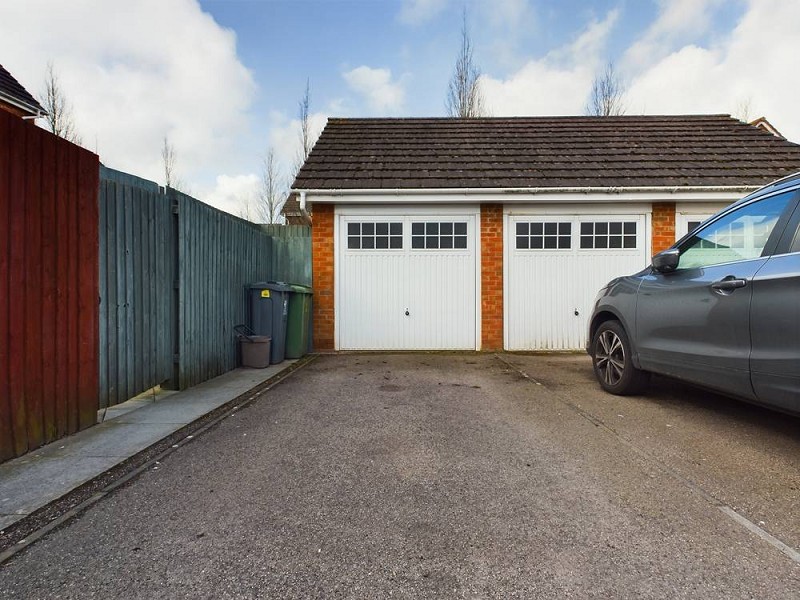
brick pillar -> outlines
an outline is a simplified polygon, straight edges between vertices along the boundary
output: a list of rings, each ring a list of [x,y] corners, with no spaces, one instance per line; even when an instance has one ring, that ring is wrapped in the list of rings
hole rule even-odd
[[[312,243],[313,316],[313,346],[316,351],[329,351],[334,349],[334,206],[330,204],[321,204],[314,207],[313,220],[311,231]]]
[[[651,241],[652,249],[652,253],[655,254],[670,247],[675,241],[675,211],[676,205],[672,202],[663,202],[661,203],[653,203],[652,208],[652,236]]]
[[[495,204],[481,204],[481,211],[481,293],[482,297],[481,344],[481,351],[503,350],[504,335],[503,323],[503,206]]]

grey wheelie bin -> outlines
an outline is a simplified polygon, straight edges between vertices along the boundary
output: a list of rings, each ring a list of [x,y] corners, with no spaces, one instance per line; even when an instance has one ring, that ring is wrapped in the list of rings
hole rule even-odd
[[[255,335],[271,337],[270,364],[281,363],[285,357],[286,333],[289,297],[292,288],[281,282],[261,282],[248,285],[248,298],[249,326],[253,331]]]

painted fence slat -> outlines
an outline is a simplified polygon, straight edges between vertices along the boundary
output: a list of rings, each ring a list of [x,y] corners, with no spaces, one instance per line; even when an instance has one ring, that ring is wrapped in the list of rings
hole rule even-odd
[[[67,144],[57,143],[56,148],[56,180],[63,183],[57,186],[56,195],[56,212],[59,228],[56,234],[59,248],[56,264],[56,276],[55,280],[56,302],[55,310],[56,318],[56,355],[60,358],[55,365],[56,379],[62,391],[56,397],[56,426],[60,437],[71,433],[69,417],[71,397],[68,381],[68,362],[64,359],[70,351],[68,333],[68,297],[69,291],[63,282],[69,280],[68,269],[68,238],[66,227],[71,198],[69,162],[69,152],[70,148]]]
[[[26,234],[24,242],[26,270],[22,282],[25,298],[23,337],[26,399],[27,433],[29,447],[38,447],[44,444],[44,417],[42,381],[41,377],[29,377],[28,373],[42,373],[41,339],[42,299],[42,244],[40,223],[42,219],[41,193],[42,173],[41,155],[42,151],[42,138],[33,128],[25,128],[27,140],[25,162],[25,197],[27,201],[24,230]]]
[[[25,224],[27,205],[25,174],[25,161],[27,157],[27,137],[23,128],[15,123],[10,128],[9,136],[12,148],[19,153],[11,163],[8,173],[10,181],[10,246],[9,253],[10,269],[7,292],[15,294],[11,298],[8,317],[9,321],[8,345],[10,349],[9,356],[9,387],[11,428],[14,442],[14,455],[21,455],[30,448],[27,435],[27,391],[25,385],[24,353],[25,285],[26,260],[25,251]]]
[[[78,254],[79,276],[82,283],[78,291],[78,352],[79,372],[78,379],[79,411],[78,420],[80,429],[94,425],[97,419],[99,375],[98,363],[99,347],[98,325],[99,309],[98,303],[99,287],[98,254],[99,250],[98,205],[99,171],[96,157],[82,153],[77,156],[79,173],[77,210],[79,214],[78,225]]]
[[[16,455],[16,449],[12,426],[12,404],[10,394],[10,318],[10,294],[6,293],[9,289],[11,237],[11,183],[10,176],[0,176],[0,461]],[[2,127],[6,136],[0,136],[0,174],[11,174],[11,153],[10,132],[7,127]]]
[[[66,346],[65,353],[67,358],[66,383],[68,393],[67,400],[67,423],[68,431],[78,431],[79,424],[77,404],[78,394],[78,301],[77,294],[71,293],[68,289],[69,283],[78,279],[78,213],[76,209],[78,198],[77,184],[78,170],[77,157],[68,151],[66,155],[68,174],[68,190],[66,208],[65,230],[67,242],[67,268],[64,272],[66,278],[60,278],[60,283],[65,291],[67,314],[67,333],[64,341]]]
[[[42,373],[42,392],[44,400],[43,405],[44,443],[50,443],[63,435],[63,430],[59,425],[57,402],[46,399],[56,397],[58,388],[55,369],[46,367],[55,365],[57,360],[56,311],[46,309],[56,305],[57,299],[56,286],[52,284],[58,276],[57,269],[58,246],[57,242],[58,232],[56,190],[57,166],[54,170],[56,177],[42,177],[41,196],[42,275],[43,285],[40,292],[42,296],[41,331],[41,352],[43,368]],[[42,165],[56,165],[56,147],[52,144],[43,143],[40,161]]]

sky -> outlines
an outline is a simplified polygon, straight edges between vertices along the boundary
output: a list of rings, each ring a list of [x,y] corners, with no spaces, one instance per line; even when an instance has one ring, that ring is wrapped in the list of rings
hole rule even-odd
[[[51,61],[70,105],[84,146],[98,153],[103,164],[164,184],[161,150],[165,136],[174,148],[177,175],[191,195],[234,214],[252,216],[264,159],[270,147],[287,186],[300,152],[298,106],[309,84],[311,133],[317,135],[329,117],[446,117],[445,99],[458,52],[464,10],[487,109],[492,116],[584,115],[594,79],[611,62],[625,86],[625,114],[732,114],[747,121],[764,116],[790,140],[800,142],[800,79],[796,76],[800,55],[800,3],[796,0],[69,0],[0,0],[0,62],[35,96],[43,89],[47,64]]]

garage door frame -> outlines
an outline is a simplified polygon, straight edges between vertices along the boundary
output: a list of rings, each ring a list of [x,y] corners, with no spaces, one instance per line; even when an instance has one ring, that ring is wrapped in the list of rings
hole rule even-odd
[[[510,260],[515,241],[515,234],[512,230],[511,224],[514,217],[530,217],[534,218],[552,216],[566,216],[579,218],[585,216],[600,216],[612,218],[616,216],[633,215],[639,215],[644,217],[644,255],[649,258],[652,253],[652,203],[633,202],[627,203],[615,203],[601,202],[599,203],[554,203],[505,205],[503,213],[503,293],[504,349],[510,351],[510,301]]]
[[[366,220],[393,217],[411,218],[420,217],[434,217],[453,218],[466,216],[471,218],[473,223],[474,271],[475,306],[474,341],[474,350],[480,350],[481,336],[481,222],[480,207],[479,203],[459,204],[429,204],[393,203],[384,205],[362,204],[335,204],[333,229],[334,243],[334,350],[342,350],[342,335],[340,319],[342,303],[342,278],[343,250],[341,240],[345,218],[360,217]],[[404,238],[411,233],[404,230]]]

